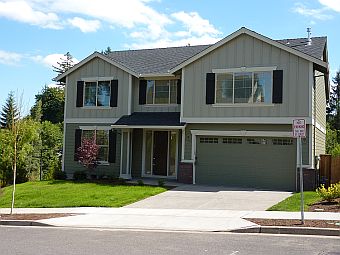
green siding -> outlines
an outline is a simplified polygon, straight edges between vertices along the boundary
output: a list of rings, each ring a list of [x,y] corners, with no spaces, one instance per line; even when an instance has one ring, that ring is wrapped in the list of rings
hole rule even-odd
[[[196,184],[208,184],[250,188],[258,188],[276,190],[295,190],[296,158],[296,145],[294,140],[293,145],[272,145],[271,138],[266,138],[269,144],[246,144],[246,138],[243,138],[243,144],[226,144],[222,143],[222,137],[218,137],[218,143],[200,143],[200,137],[197,138]]]
[[[79,126],[90,126],[94,124],[66,124],[65,135],[65,147],[64,164],[65,168],[64,169],[68,177],[68,178],[72,178],[75,171],[82,171],[87,169],[74,160],[74,156],[75,136],[75,130],[79,128]],[[117,134],[116,153],[116,163],[110,163],[107,165],[100,165],[94,170],[88,171],[89,174],[95,174],[98,176],[104,176],[117,177],[119,176],[120,162],[120,139],[121,133],[119,130]],[[100,126],[98,123],[96,126]],[[106,124],[102,126],[107,126]]]
[[[297,116],[302,117],[311,117],[309,111],[309,100],[308,96],[304,97],[300,95],[308,95],[309,88],[309,62],[306,60],[247,35],[241,35],[190,64],[184,68],[184,74],[185,78],[184,83],[184,110],[183,114],[184,118],[191,117],[214,117],[293,117]],[[269,67],[274,66],[283,71],[283,103],[265,107],[248,106],[234,107],[216,107],[205,104],[205,79],[206,73],[212,72],[212,69],[223,69],[245,67]]]

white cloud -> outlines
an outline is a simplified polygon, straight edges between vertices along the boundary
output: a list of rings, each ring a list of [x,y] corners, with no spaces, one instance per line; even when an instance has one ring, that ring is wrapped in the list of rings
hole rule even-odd
[[[77,17],[75,17],[71,19],[68,19],[68,22],[73,26],[80,29],[83,33],[94,32],[95,32],[99,29],[101,25],[100,21],[96,20],[87,20]]]
[[[8,1],[0,2],[0,16],[10,19],[29,24],[39,26],[44,28],[57,29],[61,29],[62,27],[59,21],[57,14],[50,12],[45,13],[40,11],[34,10],[26,1],[23,0],[19,1]]]
[[[64,54],[54,53],[56,54],[50,54],[44,57],[40,55],[34,56],[33,55],[32,59],[39,63],[41,63],[47,67],[52,68],[52,66],[57,66],[59,61],[59,64],[62,60],[60,59],[65,59],[65,58]],[[74,65],[75,64],[79,62],[76,58],[73,58]]]
[[[178,12],[171,14],[172,17],[179,21],[183,23],[184,27],[188,30],[188,32],[192,34],[196,34],[199,36],[201,36],[205,34],[215,35],[219,35],[220,33],[207,19],[203,19],[197,12],[193,12],[187,13],[183,11],[179,12]]]
[[[337,12],[340,12],[340,0],[319,0],[320,3],[325,6]]]
[[[326,13],[328,9],[328,8],[313,9],[309,8],[308,8],[304,5],[300,3],[296,3],[294,9],[293,7],[293,11],[304,16],[309,17],[314,19],[323,20],[328,20],[333,18],[333,16],[329,14]]]
[[[10,65],[17,65],[22,60],[23,56],[24,55],[18,54],[20,53],[11,52],[0,50],[0,62],[1,64]]]

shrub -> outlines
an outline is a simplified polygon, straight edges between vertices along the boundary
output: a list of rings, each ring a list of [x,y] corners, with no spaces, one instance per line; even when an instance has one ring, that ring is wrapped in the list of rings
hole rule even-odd
[[[75,171],[73,174],[73,179],[76,181],[86,180],[87,179],[87,175],[85,171]]]
[[[144,186],[144,184],[143,180],[138,180],[137,183],[139,186]]]
[[[340,198],[340,182],[336,184],[331,184],[327,189],[323,186],[325,185],[321,185],[321,187],[316,190],[317,194],[324,200],[329,201],[329,202],[337,198]]]
[[[338,144],[333,148],[332,148],[331,152],[332,156],[340,156],[340,144]]]
[[[53,175],[55,175],[52,177],[56,180],[66,180],[67,177],[65,172],[64,172],[60,170],[56,171],[55,171]]]
[[[165,180],[161,179],[159,179],[158,182],[158,186],[160,187],[164,187],[165,184]]]

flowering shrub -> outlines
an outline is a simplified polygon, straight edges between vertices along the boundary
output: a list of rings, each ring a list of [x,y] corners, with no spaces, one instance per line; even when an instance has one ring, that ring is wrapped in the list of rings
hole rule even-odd
[[[90,139],[84,138],[83,137],[81,146],[77,149],[77,156],[80,163],[85,167],[89,169],[94,169],[97,165],[97,159],[99,151],[99,147],[96,143],[95,138]]]
[[[336,184],[331,184],[327,189],[323,186],[325,185],[321,185],[321,187],[316,190],[317,194],[324,200],[329,201],[329,202],[337,198],[340,198],[340,182]]]

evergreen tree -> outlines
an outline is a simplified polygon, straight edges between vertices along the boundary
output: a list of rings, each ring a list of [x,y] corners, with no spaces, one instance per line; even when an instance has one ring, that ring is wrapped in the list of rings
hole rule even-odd
[[[101,53],[105,55],[107,55],[111,53],[112,51],[110,47],[109,46],[103,51],[102,49]]]
[[[68,52],[62,57],[61,57],[59,62],[57,62],[57,66],[51,66],[53,67],[53,71],[59,74],[61,74],[65,72],[74,66],[73,56]]]
[[[40,99],[36,101],[35,105],[31,108],[30,112],[30,116],[34,121],[41,122],[42,116],[42,100]]]
[[[340,70],[338,71],[337,71],[335,76],[333,79],[334,84],[331,88],[330,96],[328,105],[327,110],[327,119],[332,129],[340,130]]]
[[[13,122],[15,122],[18,118],[19,117],[18,110],[16,105],[13,91],[12,90],[9,94],[5,104],[2,109],[2,111],[0,117],[0,124],[2,128],[4,128],[11,129],[12,127]]]

